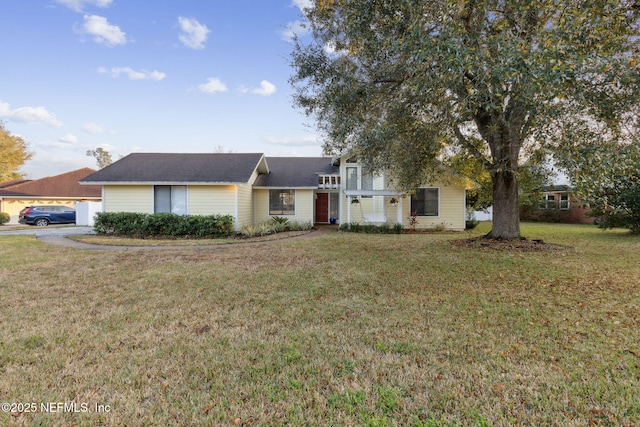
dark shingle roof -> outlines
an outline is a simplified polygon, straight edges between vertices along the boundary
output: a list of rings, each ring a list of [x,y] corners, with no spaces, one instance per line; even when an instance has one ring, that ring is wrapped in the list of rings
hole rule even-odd
[[[318,184],[318,174],[339,174],[339,168],[332,165],[332,159],[329,157],[267,157],[266,159],[271,173],[260,175],[254,183],[254,187],[275,187],[282,188],[305,187],[312,187],[317,188]]]
[[[16,184],[3,186],[0,192],[0,196],[11,197],[28,196],[53,197],[101,197],[101,187],[96,185],[87,186],[78,184],[80,180],[96,170],[89,168],[83,168],[77,170],[54,176],[28,181],[19,182]]]
[[[133,153],[94,173],[82,180],[83,183],[224,183],[247,183],[253,173],[260,165],[263,154],[259,153]]]

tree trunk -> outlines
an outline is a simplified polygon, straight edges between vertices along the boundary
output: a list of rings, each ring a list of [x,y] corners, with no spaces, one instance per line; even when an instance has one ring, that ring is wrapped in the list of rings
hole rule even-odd
[[[518,184],[516,175],[512,172],[503,171],[492,174],[493,194],[493,226],[491,231],[487,236],[488,238],[499,239],[513,239],[520,238],[519,204],[518,201]]]

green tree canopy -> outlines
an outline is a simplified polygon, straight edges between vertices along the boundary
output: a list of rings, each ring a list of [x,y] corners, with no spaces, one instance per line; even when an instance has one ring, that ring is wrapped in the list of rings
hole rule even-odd
[[[27,142],[22,138],[12,134],[4,128],[3,122],[0,122],[0,182],[15,179],[21,179],[24,175],[19,171],[23,164],[33,156],[28,150]]]
[[[620,138],[625,126],[638,127],[638,98],[639,90],[638,21],[640,7],[632,0],[428,0],[315,0],[305,14],[312,33],[312,42],[297,41],[292,55],[295,72],[291,80],[296,89],[295,103],[316,121],[325,138],[325,152],[334,153],[352,150],[372,168],[389,172],[406,191],[432,177],[441,163],[460,155],[474,160],[491,178],[494,220],[490,238],[519,238],[518,186],[521,163],[545,158],[567,143]]]
[[[575,151],[572,155],[560,157],[571,174],[575,188],[583,201],[591,208],[591,215],[597,217],[599,227],[604,228],[622,227],[630,229],[634,234],[640,234],[640,147],[637,136],[633,135],[630,141],[624,142],[602,144],[598,146],[587,144],[575,144],[571,149]]]

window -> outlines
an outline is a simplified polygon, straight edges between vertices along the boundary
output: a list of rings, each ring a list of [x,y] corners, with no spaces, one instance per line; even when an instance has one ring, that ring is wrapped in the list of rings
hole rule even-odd
[[[569,194],[562,194],[560,195],[559,208],[562,210],[569,210],[570,208]]]
[[[269,215],[295,215],[295,190],[269,190]]]
[[[181,215],[187,215],[187,186],[154,186],[154,213],[171,213]]]
[[[358,168],[356,167],[347,167],[346,170],[346,189],[349,190],[358,190]]]
[[[555,196],[556,195],[550,194],[545,194],[539,204],[540,209],[556,209]]]
[[[361,184],[361,189],[364,190],[373,190],[373,174],[369,173],[363,169],[362,171]]]
[[[439,216],[439,188],[420,188],[411,197],[411,212],[415,212],[417,216]]]

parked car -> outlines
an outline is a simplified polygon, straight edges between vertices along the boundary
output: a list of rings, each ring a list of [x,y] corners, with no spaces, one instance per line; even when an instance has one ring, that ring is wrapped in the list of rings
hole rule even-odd
[[[40,226],[47,226],[50,224],[55,224],[76,223],[76,210],[67,206],[57,205],[48,205],[46,206],[30,206],[21,210],[19,214],[19,223]]]

